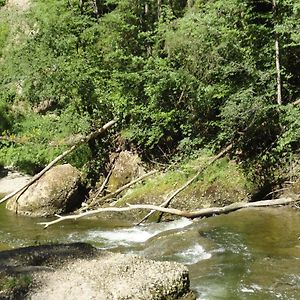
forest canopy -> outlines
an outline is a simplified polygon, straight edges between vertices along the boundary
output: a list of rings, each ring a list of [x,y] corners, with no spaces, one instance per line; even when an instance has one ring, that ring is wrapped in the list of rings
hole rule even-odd
[[[205,149],[214,151],[233,143],[232,158],[241,163],[248,176],[260,186],[281,184],[295,175],[299,164],[300,120],[299,115],[300,105],[294,105],[300,97],[300,2],[291,0],[186,0],[99,0],[32,0],[30,10],[14,12],[1,8],[0,30],[0,164],[13,165],[30,172],[36,172],[57,155],[68,145],[68,138],[84,135],[112,119],[118,119],[118,124],[109,135],[80,148],[69,160],[92,177],[102,172],[109,152],[118,149],[120,143],[138,152],[147,160],[168,160],[190,157]]]

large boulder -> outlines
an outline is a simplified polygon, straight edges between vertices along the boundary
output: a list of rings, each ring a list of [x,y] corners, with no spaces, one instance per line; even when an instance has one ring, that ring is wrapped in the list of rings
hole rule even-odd
[[[16,198],[11,198],[7,203],[7,209],[8,209],[22,215],[26,215],[34,217],[47,216],[51,216],[58,214],[70,212],[79,207],[84,199],[83,189],[81,183],[81,177],[80,172],[69,164],[65,164],[63,165],[59,165],[54,167],[48,171],[39,179],[34,183],[21,195],[16,202]]]
[[[113,166],[112,173],[109,179],[108,184],[108,189],[111,193],[115,191],[122,186],[128,183],[134,179],[144,174],[144,169],[142,165],[142,161],[138,155],[129,151],[121,151],[120,153],[112,155],[111,160],[114,161]]]
[[[0,297],[2,297],[17,296],[21,299],[56,299],[73,300],[90,299],[113,300],[129,299],[152,300],[195,299],[194,295],[189,288],[189,276],[187,268],[181,264],[173,262],[162,262],[154,261],[134,255],[126,255],[98,250],[87,244],[76,243],[74,244],[48,245],[23,248],[0,252]],[[3,283],[10,278],[15,278],[16,285],[13,290],[4,289],[1,296],[1,278]],[[24,284],[24,276],[27,276],[27,284]]]

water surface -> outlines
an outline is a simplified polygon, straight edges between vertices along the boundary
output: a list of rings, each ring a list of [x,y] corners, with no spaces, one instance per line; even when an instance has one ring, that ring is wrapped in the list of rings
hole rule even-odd
[[[198,294],[198,299],[300,299],[300,211],[292,208],[255,208],[242,210],[226,215],[193,221],[186,219],[180,219],[172,222],[160,224],[152,224],[136,227],[117,219],[105,221],[98,218],[84,219],[57,224],[45,230],[37,223],[45,220],[16,216],[10,212],[6,211],[3,204],[0,208],[0,250],[29,245],[62,242],[88,242],[99,248],[126,253],[133,253],[145,256],[152,259],[177,261],[186,264],[190,270],[191,286]]]

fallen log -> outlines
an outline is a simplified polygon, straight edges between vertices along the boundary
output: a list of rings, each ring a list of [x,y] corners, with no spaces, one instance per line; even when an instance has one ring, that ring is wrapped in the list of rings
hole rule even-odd
[[[211,216],[229,213],[240,209],[254,207],[263,207],[272,206],[285,205],[298,202],[300,199],[286,198],[280,198],[278,199],[261,201],[251,202],[242,202],[234,203],[230,205],[222,207],[217,207],[205,208],[193,211],[184,211],[172,208],[168,208],[164,207],[147,204],[133,205],[127,204],[127,206],[118,208],[114,207],[110,207],[100,208],[93,210],[74,215],[60,216],[62,215],[56,215],[57,219],[47,222],[42,222],[37,224],[44,225],[45,229],[50,226],[66,220],[76,220],[81,218],[90,216],[105,212],[124,212],[132,210],[141,209],[158,211],[192,219],[196,218],[205,217],[211,217]]]
[[[90,140],[95,138],[111,127],[116,123],[116,120],[112,120],[104,125],[104,126],[84,137],[79,141],[73,145],[52,161],[41,171],[37,174],[23,186],[15,191],[9,194],[0,200],[0,204],[6,201],[19,193],[19,194],[16,200],[17,201],[18,199],[28,188],[31,185],[50,169],[59,161],[65,157],[67,155],[72,152],[84,143],[88,142]]]

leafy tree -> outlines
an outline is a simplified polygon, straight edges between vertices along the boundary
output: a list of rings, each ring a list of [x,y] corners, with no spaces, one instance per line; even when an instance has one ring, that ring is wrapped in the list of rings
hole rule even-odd
[[[128,143],[146,156],[171,157],[179,151],[188,155],[204,147],[216,149],[233,142],[235,151],[234,158],[241,161],[246,171],[261,187],[282,181],[276,170],[287,170],[287,163],[296,159],[299,146],[297,113],[299,108],[290,104],[300,97],[299,58],[299,5],[296,1],[284,0],[276,2],[276,12],[272,0],[254,1],[235,0],[159,1],[131,0],[82,1],[42,0],[33,2],[32,10],[27,14],[28,34],[8,51],[3,52],[0,68],[1,131],[7,130],[7,134],[25,137],[36,131],[36,137],[31,136],[28,145],[2,144],[2,159],[30,162],[37,168],[51,159],[56,153],[50,145],[52,140],[63,140],[69,135],[83,134],[115,117],[119,119],[117,131]],[[114,144],[109,138],[103,141],[97,140],[71,158],[78,165],[94,174],[104,168],[105,152]],[[280,75],[282,86],[282,106],[277,105],[275,54],[275,41],[278,41],[280,57]],[[7,25],[0,25],[0,44],[4,45],[9,37]],[[39,155],[31,155],[35,147]],[[56,146],[57,151],[66,146]]]

